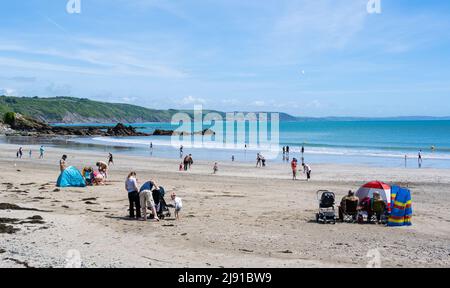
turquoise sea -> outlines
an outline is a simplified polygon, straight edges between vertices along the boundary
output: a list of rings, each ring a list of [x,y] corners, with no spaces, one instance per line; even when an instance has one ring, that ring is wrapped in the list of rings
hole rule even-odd
[[[257,152],[268,153],[267,149],[278,152],[277,158],[270,161],[282,162],[281,146],[290,146],[290,158],[294,157],[301,158],[300,151],[302,144],[305,148],[305,160],[310,163],[349,163],[397,167],[405,167],[405,156],[407,156],[406,166],[411,167],[417,167],[417,155],[421,149],[424,160],[423,167],[450,168],[450,121],[377,121],[316,121],[294,122],[281,122],[279,129],[279,145],[273,145],[269,148],[250,145],[245,149],[244,144],[240,143],[231,147],[223,147],[211,141],[205,140],[202,146],[192,147],[185,145],[184,153],[193,153],[197,159],[216,161],[229,161],[233,155],[237,161],[253,161]],[[150,153],[155,157],[179,157],[177,145],[172,146],[170,137],[153,136],[147,137],[113,138],[109,137],[79,138],[70,141],[75,143],[98,146],[105,150],[114,150],[119,153],[146,155]],[[144,132],[152,132],[156,129],[175,129],[179,126],[174,126],[169,123],[137,123],[132,125]],[[150,152],[150,143],[153,143],[153,148]],[[249,138],[249,131],[244,134]]]
[[[283,159],[281,147],[290,146],[290,157],[301,158],[300,151],[302,144],[305,148],[305,161],[310,164],[319,163],[338,163],[395,167],[403,167],[416,168],[418,164],[418,152],[422,150],[424,168],[450,168],[450,121],[325,121],[281,122],[279,128],[279,144],[261,147],[250,143],[246,150],[244,142],[225,147],[216,142],[212,141],[211,136],[207,136],[201,145],[184,145],[184,153],[192,153],[196,159],[215,161],[231,161],[232,156],[239,162],[255,162],[256,155],[259,151],[268,158],[268,163],[281,163]],[[171,142],[171,137],[159,136],[149,137],[86,137],[62,139],[38,140],[47,145],[58,145],[68,146],[73,149],[84,149],[123,154],[138,155],[146,157],[179,158],[179,145]],[[168,123],[137,123],[132,125],[137,127],[139,131],[151,133],[156,129],[175,129],[179,126]],[[9,138],[2,141],[24,145],[27,141],[21,138]],[[249,137],[248,126],[245,132],[240,131],[241,136]],[[204,130],[210,126],[203,126]],[[150,143],[154,145],[150,150]],[[269,124],[269,133],[271,128]]]

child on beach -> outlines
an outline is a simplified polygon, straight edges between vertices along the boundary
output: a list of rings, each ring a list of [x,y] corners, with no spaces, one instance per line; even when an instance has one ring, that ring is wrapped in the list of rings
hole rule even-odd
[[[294,158],[291,163],[291,165],[293,176],[293,180],[297,180],[297,160],[298,159]]]
[[[184,162],[180,163],[179,167],[179,171],[183,171],[183,163]]]
[[[171,206],[175,208],[175,216],[176,220],[180,220],[179,213],[181,211],[182,207],[182,200],[179,196],[178,198],[176,194],[174,191],[171,195],[171,199],[175,202]]]
[[[213,174],[216,174],[218,171],[218,164],[217,161],[214,165],[213,170]]]

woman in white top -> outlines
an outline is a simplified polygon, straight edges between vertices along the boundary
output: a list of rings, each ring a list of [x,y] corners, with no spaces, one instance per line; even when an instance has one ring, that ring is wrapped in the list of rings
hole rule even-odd
[[[142,218],[141,217],[141,211],[139,195],[139,190],[137,186],[136,172],[130,172],[125,182],[125,188],[128,193],[129,205],[129,213],[130,218],[134,218],[135,216],[134,209],[136,209],[136,219]]]

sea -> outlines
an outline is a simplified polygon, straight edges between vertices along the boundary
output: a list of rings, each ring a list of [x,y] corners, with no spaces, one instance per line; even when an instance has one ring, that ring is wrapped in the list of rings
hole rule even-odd
[[[137,155],[143,157],[180,158],[180,146],[183,145],[183,154],[192,154],[196,160],[223,161],[255,162],[257,153],[261,153],[267,160],[268,164],[287,162],[294,158],[301,159],[310,164],[350,164],[383,167],[396,167],[417,168],[419,164],[418,157],[420,151],[422,158],[422,168],[450,168],[450,120],[399,121],[363,120],[343,121],[314,121],[281,122],[273,130],[270,122],[267,126],[267,138],[254,143],[250,140],[252,132],[248,123],[243,130],[235,125],[231,135],[234,139],[223,137],[225,141],[215,135],[196,136],[199,141],[192,143],[193,136],[180,137],[175,142],[173,137],[165,136],[131,137],[77,137],[40,140],[43,144],[53,146],[65,146],[74,149],[95,150],[120,154]],[[152,133],[155,129],[174,130],[180,126],[169,123],[135,123],[131,125],[141,132]],[[3,142],[26,145],[27,141],[22,138],[2,138]],[[282,147],[290,147],[290,153],[283,155]],[[218,127],[228,128],[227,123],[213,123]],[[212,127],[199,124],[203,130]],[[109,126],[105,124],[88,124],[92,125]],[[256,133],[262,133],[259,127]],[[304,154],[300,153],[304,146]]]

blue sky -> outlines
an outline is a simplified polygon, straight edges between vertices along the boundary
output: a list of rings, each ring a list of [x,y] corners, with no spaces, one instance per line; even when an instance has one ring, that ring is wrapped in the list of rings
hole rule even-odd
[[[81,14],[69,14],[66,10],[67,0],[33,0],[21,1],[5,0],[0,2],[0,94],[27,96],[55,96],[66,95],[113,102],[122,102],[154,108],[193,108],[193,104],[203,104],[205,108],[224,110],[281,111],[300,116],[376,116],[417,115],[450,116],[450,1],[426,0],[381,0],[382,14],[368,14],[366,7],[368,0],[245,0],[188,0],[178,1],[148,0],[81,0]]]

